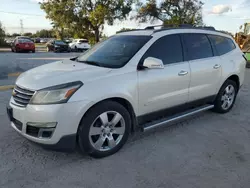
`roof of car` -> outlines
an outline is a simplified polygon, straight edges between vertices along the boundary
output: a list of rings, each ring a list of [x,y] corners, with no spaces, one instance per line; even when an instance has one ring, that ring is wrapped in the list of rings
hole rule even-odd
[[[179,27],[163,27],[159,29],[154,29],[154,26],[150,26],[144,29],[138,29],[127,31],[122,32],[117,34],[118,35],[139,35],[154,36],[161,35],[164,31],[164,33],[168,32],[166,33],[202,33],[215,34],[219,35],[226,36],[228,37],[229,35],[216,30],[212,27],[195,27],[191,26]]]

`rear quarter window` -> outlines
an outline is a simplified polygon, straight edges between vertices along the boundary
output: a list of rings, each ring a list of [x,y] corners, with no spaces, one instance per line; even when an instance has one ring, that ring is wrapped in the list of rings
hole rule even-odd
[[[215,35],[208,35],[209,38],[214,48],[215,48],[218,56],[223,55],[234,50],[236,47],[233,41],[232,40],[232,39],[226,37]]]

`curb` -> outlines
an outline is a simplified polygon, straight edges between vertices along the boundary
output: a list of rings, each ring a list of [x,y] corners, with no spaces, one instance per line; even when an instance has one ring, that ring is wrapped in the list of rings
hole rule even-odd
[[[11,90],[14,88],[14,85],[6,85],[4,86],[0,86],[0,91],[4,91]]]

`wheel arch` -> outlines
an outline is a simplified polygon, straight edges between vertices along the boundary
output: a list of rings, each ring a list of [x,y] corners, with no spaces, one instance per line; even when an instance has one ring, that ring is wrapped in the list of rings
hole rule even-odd
[[[126,108],[130,115],[131,119],[131,124],[132,122],[131,127],[132,125],[131,130],[133,133],[136,130],[137,126],[138,125],[136,116],[135,111],[132,104],[127,99],[120,97],[109,97],[111,98],[107,98],[99,101],[91,105],[85,113],[84,113],[80,122],[81,124],[81,120],[82,122],[83,117],[87,115],[90,109],[97,105],[106,101],[112,101],[116,102],[120,104],[124,107]],[[79,123],[78,127],[80,125]]]
[[[231,76],[227,78],[227,80],[231,80],[235,82],[237,86],[237,90],[239,90],[240,86],[240,79],[238,75],[235,74],[231,75]]]

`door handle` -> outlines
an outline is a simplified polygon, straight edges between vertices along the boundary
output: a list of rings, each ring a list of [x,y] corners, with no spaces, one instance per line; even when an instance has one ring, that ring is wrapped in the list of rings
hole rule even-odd
[[[216,64],[216,66],[215,64],[213,68],[216,69],[217,69],[221,67],[221,65]]]
[[[189,73],[187,71],[183,71],[183,70],[179,72],[178,75],[181,76],[187,75]]]

